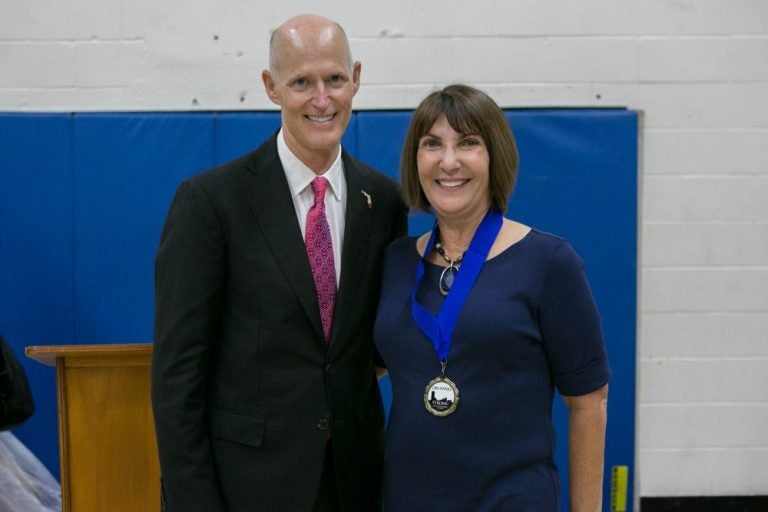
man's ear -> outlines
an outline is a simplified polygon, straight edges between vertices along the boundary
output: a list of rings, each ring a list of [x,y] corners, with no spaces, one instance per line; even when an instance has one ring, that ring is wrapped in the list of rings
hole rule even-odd
[[[352,69],[352,75],[353,89],[355,95],[359,89],[360,85],[361,67],[361,63],[358,61],[354,61]]]
[[[262,70],[262,78],[264,85],[266,94],[273,103],[277,105],[281,105],[280,101],[280,97],[277,91],[276,83],[270,71],[268,70]]]

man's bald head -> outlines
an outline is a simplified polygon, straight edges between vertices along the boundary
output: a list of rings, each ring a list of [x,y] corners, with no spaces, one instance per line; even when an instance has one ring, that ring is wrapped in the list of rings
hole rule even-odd
[[[270,37],[269,54],[269,64],[270,72],[274,75],[278,74],[282,58],[286,51],[295,51],[302,52],[315,47],[336,44],[342,44],[346,53],[349,67],[352,68],[352,57],[346,33],[338,23],[321,16],[304,14],[296,16],[288,20],[274,30]]]

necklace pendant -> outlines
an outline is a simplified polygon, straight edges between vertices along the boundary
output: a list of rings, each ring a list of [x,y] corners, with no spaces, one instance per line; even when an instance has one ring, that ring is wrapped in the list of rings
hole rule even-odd
[[[458,270],[455,266],[454,267],[452,262],[449,266],[445,267],[440,276],[439,281],[439,290],[442,296],[447,296],[451,288]]]
[[[439,236],[439,227],[438,227],[435,234],[436,238],[434,248],[437,252],[448,264],[441,273],[439,280],[439,290],[442,296],[447,296],[455,279],[458,269],[458,265],[460,265],[464,257],[465,252],[454,260],[450,259],[446,253]]]

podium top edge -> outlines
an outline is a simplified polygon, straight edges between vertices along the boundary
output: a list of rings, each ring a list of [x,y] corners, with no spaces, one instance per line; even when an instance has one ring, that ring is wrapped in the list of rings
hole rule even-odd
[[[74,357],[105,358],[129,356],[149,356],[152,352],[152,343],[133,343],[131,344],[100,344],[78,345],[63,345],[29,346],[25,348],[25,355],[30,358],[48,366],[56,366],[56,359],[64,359]]]

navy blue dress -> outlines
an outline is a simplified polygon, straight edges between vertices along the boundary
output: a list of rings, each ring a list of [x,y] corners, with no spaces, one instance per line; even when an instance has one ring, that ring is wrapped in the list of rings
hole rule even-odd
[[[598,313],[579,257],[565,240],[533,229],[525,238],[486,262],[459,315],[445,373],[455,382],[461,394],[456,412],[446,417],[435,417],[424,408],[423,391],[428,382],[440,374],[440,365],[432,344],[412,320],[410,298],[418,257],[415,238],[402,238],[390,244],[385,257],[382,293],[375,328],[375,344],[389,371],[393,390],[393,402],[387,430],[384,512],[474,512],[493,511],[546,512],[559,510],[559,481],[554,459],[555,441],[551,415],[554,388],[564,395],[583,395],[605,385],[610,377]],[[438,279],[443,267],[425,262],[426,271],[417,298],[434,315],[444,301],[438,290]]]

